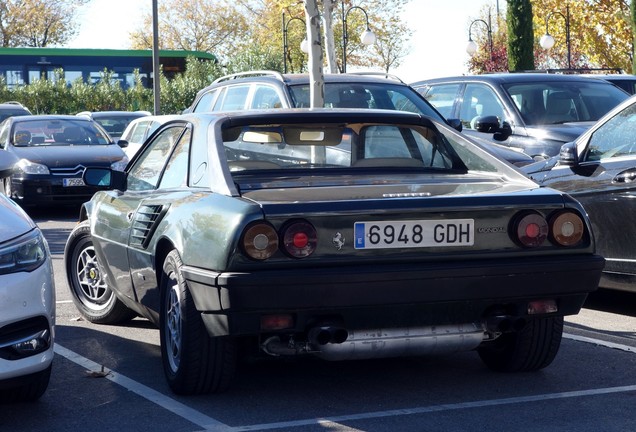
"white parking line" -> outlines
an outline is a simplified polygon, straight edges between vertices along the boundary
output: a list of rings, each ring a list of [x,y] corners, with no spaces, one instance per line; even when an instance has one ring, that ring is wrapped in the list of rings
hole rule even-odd
[[[587,337],[564,333],[562,337],[582,342],[589,343],[610,348],[617,349],[628,352],[636,353],[636,348],[631,346],[604,341],[597,339]]]
[[[127,389],[173,413],[209,431],[230,431],[230,427],[185,405],[154,390],[114,371],[106,368],[103,371],[109,373],[104,377],[116,383]],[[54,352],[92,372],[101,372],[103,366],[55,343]]]
[[[235,432],[254,431],[311,426],[316,425],[323,427],[336,427],[352,431],[358,430],[342,425],[343,422],[366,420],[381,418],[423,414],[427,413],[486,407],[580,397],[619,393],[632,392],[636,391],[636,385],[603,388],[566,392],[562,392],[498,399],[447,404],[354,414],[323,418],[303,419],[291,421],[250,425],[231,427],[135,381],[109,369],[105,369],[106,378],[194,424],[203,427],[205,431],[222,432]],[[55,352],[60,355],[90,371],[99,372],[103,366],[61,346],[56,343]],[[636,354],[636,349],[628,346],[570,334],[563,334],[564,338],[630,352]]]

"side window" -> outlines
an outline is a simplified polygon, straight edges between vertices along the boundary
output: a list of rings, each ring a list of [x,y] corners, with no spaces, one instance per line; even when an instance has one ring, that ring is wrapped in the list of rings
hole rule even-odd
[[[163,169],[167,162],[173,147],[175,143],[183,131],[183,126],[174,126],[166,129],[156,136],[150,145],[146,147],[144,152],[134,165],[128,172],[128,182],[127,189],[131,191],[141,191],[155,189],[160,179]]]
[[[137,143],[140,143],[144,141],[145,132],[148,127],[150,123],[148,122],[139,122],[135,127],[133,131],[129,140],[129,141]]]
[[[223,100],[219,108],[217,108],[218,103],[215,106],[215,111],[219,110],[224,111],[241,110],[245,108],[246,102],[250,87],[250,85],[234,85],[226,88]]]
[[[262,85],[257,84],[251,104],[249,109],[261,109],[278,108],[282,108],[282,103],[280,98],[274,87]]]
[[[468,83],[465,88],[463,100],[460,111],[460,118],[464,128],[475,129],[475,121],[478,116],[497,116],[501,122],[504,118],[504,109],[495,92],[490,87],[479,84],[472,84]]]
[[[636,105],[632,105],[615,116],[594,132],[590,138],[588,145],[587,152],[584,158],[589,161],[597,161],[597,160],[630,155],[636,155]]]
[[[191,137],[191,133],[190,129],[186,129],[185,133],[181,136],[167,165],[159,186],[160,189],[181,187],[187,184],[188,164],[188,159]]]
[[[389,95],[394,106],[396,110],[411,112],[421,114],[421,110],[413,103],[413,101],[403,94],[398,92],[390,91]]]
[[[215,89],[203,94],[193,111],[194,112],[208,112],[213,110],[214,103],[219,89]]]
[[[445,84],[441,85],[437,85],[431,86],[424,96],[427,101],[433,105],[442,115],[445,118],[450,118],[452,114],[453,105],[457,97],[457,95],[461,84]]]

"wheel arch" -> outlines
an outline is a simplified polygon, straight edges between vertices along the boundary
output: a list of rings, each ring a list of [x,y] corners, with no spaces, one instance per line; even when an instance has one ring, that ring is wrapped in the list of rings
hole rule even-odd
[[[163,237],[158,242],[155,250],[154,265],[155,269],[156,269],[155,273],[157,278],[157,286],[159,287],[161,283],[162,271],[164,262],[167,256],[172,250],[176,249],[175,245],[170,239]]]

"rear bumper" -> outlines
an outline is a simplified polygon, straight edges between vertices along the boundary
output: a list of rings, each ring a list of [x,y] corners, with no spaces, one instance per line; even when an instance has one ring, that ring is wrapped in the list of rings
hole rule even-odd
[[[289,314],[294,317],[295,327],[293,331],[303,331],[317,321],[335,317],[348,328],[401,327],[479,322],[488,316],[501,311],[516,316],[526,316],[528,302],[533,300],[554,299],[558,306],[557,315],[570,315],[578,313],[588,293],[597,289],[604,262],[602,257],[594,255],[534,258],[430,263],[412,263],[396,265],[354,266],[268,271],[249,273],[217,273],[185,266],[182,270],[192,292],[197,309],[201,312],[212,335],[243,335],[260,333],[260,316],[271,314]]]

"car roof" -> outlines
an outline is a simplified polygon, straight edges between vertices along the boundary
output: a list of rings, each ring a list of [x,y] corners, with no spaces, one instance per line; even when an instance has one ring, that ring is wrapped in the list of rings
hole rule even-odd
[[[133,115],[137,115],[141,117],[151,115],[151,113],[147,111],[96,111],[92,112],[88,111],[84,111],[76,114],[76,116],[90,116],[94,118],[99,117],[129,116]]]
[[[418,81],[411,83],[410,86],[417,86],[432,83],[448,82],[452,81],[463,82],[475,81],[491,83],[491,84],[512,83],[543,82],[572,81],[595,82],[599,82],[599,80],[578,75],[568,74],[529,73],[496,73],[492,74],[470,75],[458,76],[442,77]]]
[[[269,82],[274,84],[295,85],[299,85],[310,84],[310,74],[284,74],[274,71],[254,71],[229,75],[218,78],[211,84],[207,86],[198,92],[198,94],[206,92],[210,89],[236,83]],[[324,83],[375,83],[399,85],[406,86],[406,84],[396,76],[379,72],[362,72],[358,73],[334,74],[323,74]]]
[[[45,114],[41,115],[35,115],[25,116],[11,117],[11,119],[14,123],[21,122],[33,121],[42,120],[69,120],[80,121],[95,122],[88,117],[71,115]]]
[[[347,122],[352,123],[387,122],[392,123],[421,124],[422,119],[427,119],[441,124],[440,120],[415,113],[396,110],[366,109],[302,108],[280,108],[265,110],[249,110],[220,112],[191,113],[180,115],[175,120],[193,121],[198,123],[208,121],[233,121],[239,124],[247,124],[251,122],[264,124],[270,122],[292,124],[296,123],[309,124],[338,123]]]

